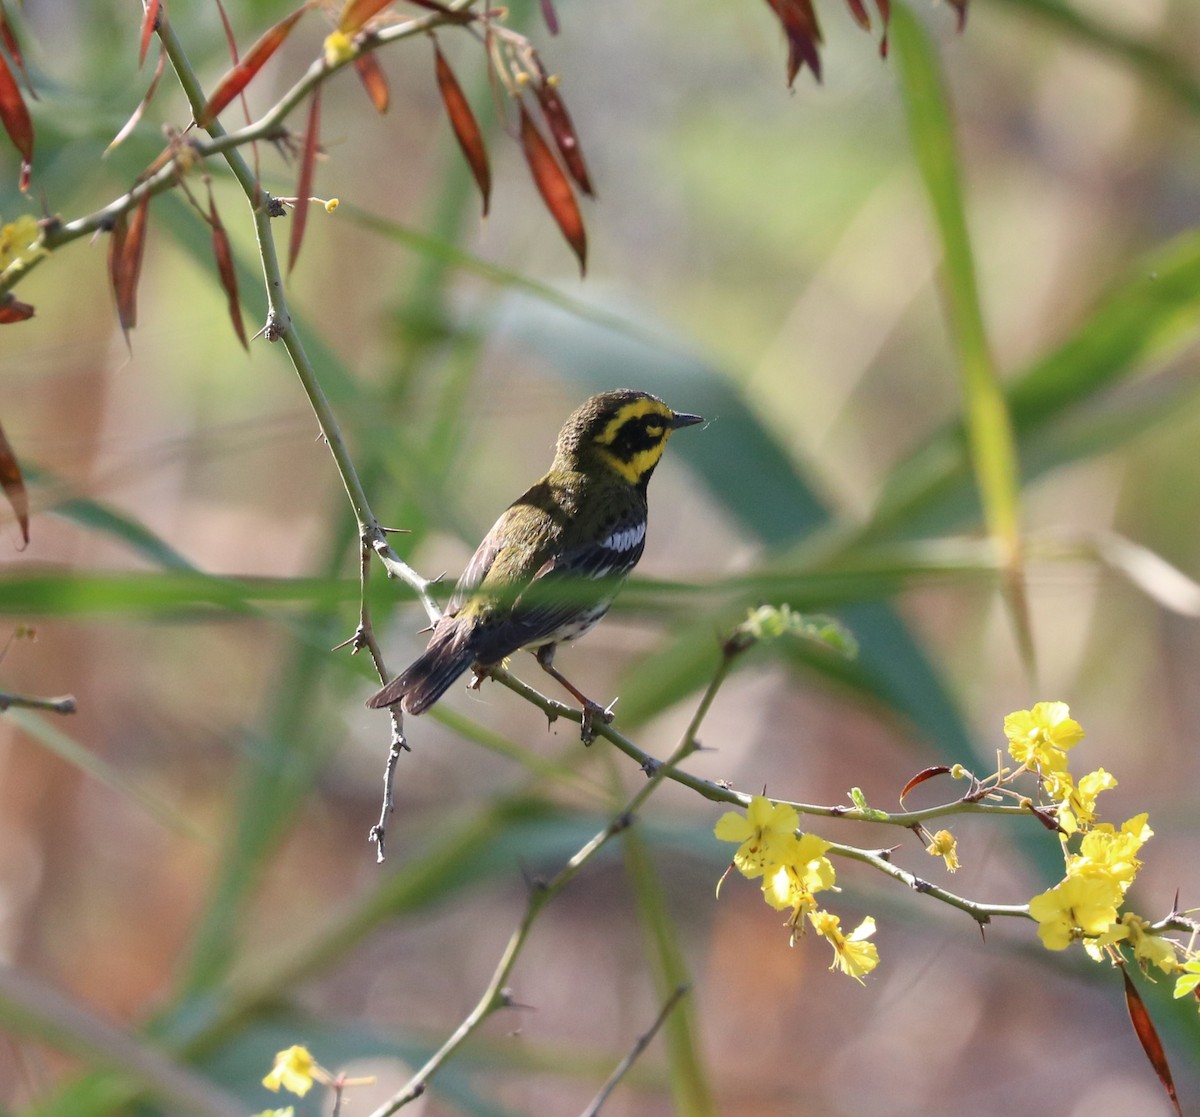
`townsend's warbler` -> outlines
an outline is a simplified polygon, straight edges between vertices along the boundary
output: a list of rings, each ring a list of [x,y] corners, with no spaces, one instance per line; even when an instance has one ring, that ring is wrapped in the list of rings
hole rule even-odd
[[[582,704],[586,738],[593,716],[609,716],[552,666],[556,645],[585,634],[607,611],[623,579],[641,558],[647,531],[647,485],[673,430],[704,421],[699,416],[674,412],[655,396],[625,388],[593,396],[568,418],[558,437],[550,471],[502,514],[479,546],[457,585],[444,616],[435,624],[425,653],[369,700],[373,709],[400,702],[402,710],[417,715],[429,708],[473,664],[481,670],[496,665],[518,649],[535,650],[538,663]]]

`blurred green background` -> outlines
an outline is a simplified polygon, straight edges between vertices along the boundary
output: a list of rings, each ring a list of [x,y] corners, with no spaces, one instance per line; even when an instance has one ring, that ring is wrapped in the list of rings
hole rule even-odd
[[[954,130],[901,85],[903,43],[886,60],[838,2],[822,3],[824,81],[785,86],[785,46],[769,7],[760,2],[562,3],[558,38],[521,2],[511,12],[561,79],[599,195],[585,206],[591,252],[584,282],[492,109],[479,43],[451,28],[438,37],[490,134],[496,186],[486,222],[437,97],[430,46],[420,38],[380,51],[393,106],[378,117],[348,70],[326,87],[316,193],[343,201],[333,216],[315,208],[287,297],[378,514],[417,569],[453,580],[493,517],[546,466],[561,419],[594,389],[636,385],[711,421],[673,442],[653,482],[651,536],[641,568],[607,621],[558,662],[591,695],[620,697],[617,726],[655,756],[672,750],[716,662],[718,633],[753,602],[785,602],[842,617],[863,648],[849,667],[780,646],[753,654],[718,696],[688,769],[752,792],[833,805],[854,785],[885,810],[917,769],[943,761],[993,768],[1004,714],[1042,699],[1064,699],[1088,731],[1080,772],[1103,765],[1121,780],[1102,807],[1113,822],[1149,809],[1155,831],[1131,903],[1151,918],[1198,903],[1200,670],[1198,494],[1200,261],[1200,8],[1186,0],[975,0],[962,35],[950,7],[913,0],[910,42],[932,43]],[[378,1074],[380,1099],[453,1030],[480,995],[524,906],[528,878],[553,873],[644,778],[602,741],[590,750],[504,689],[455,690],[429,717],[410,719],[385,865],[368,846],[388,744],[387,718],[362,707],[374,684],[365,657],[330,651],[357,622],[357,544],[343,489],[285,354],[260,339],[244,354],[229,325],[204,226],[174,192],[154,201],[132,353],[115,325],[103,241],[68,245],[17,289],[38,317],[0,332],[0,419],[27,473],[34,512],[29,548],[5,520],[0,597],[8,631],[35,624],[36,640],[14,639],[0,664],[0,691],[77,696],[70,720],[9,710],[0,728],[0,1114],[252,1113],[278,1102],[258,1084],[276,1050],[303,1041],[326,1066]],[[685,972],[692,997],[605,1108],[610,1115],[995,1114],[1039,1110],[1092,1117],[1170,1111],[1127,1023],[1117,972],[1039,947],[1032,923],[988,928],[847,863],[839,866],[843,923],[875,914],[882,964],[863,987],[827,971],[829,946],[811,936],[790,949],[780,920],[741,879],[712,894],[730,851],[711,836],[716,805],[666,786],[627,839],[604,852],[541,917],[513,976],[514,1009],[496,1016],[412,1110],[438,1115],[579,1113]],[[15,155],[0,148],[0,213],[88,214],[122,193],[190,114],[169,74],[136,134],[102,159],[150,77],[137,69],[138,6],[100,0],[12,10],[39,93],[33,193],[19,196]],[[913,122],[955,153],[987,335],[1013,411],[1036,675],[1022,662],[967,467],[958,356],[938,266],[944,248],[913,148]],[[977,818],[956,824],[964,868],[951,878],[905,833],[897,860],[972,899],[1020,904],[1062,874],[1056,842],[1038,827]],[[1186,1110],[1200,1095],[1197,1013],[1162,982],[1141,987],[1165,1040]],[[249,90],[255,113],[272,105],[317,54],[329,24],[312,12]],[[375,625],[393,671],[422,645],[423,611],[375,572]],[[169,13],[203,81],[211,87],[228,63],[216,5],[178,2]],[[216,197],[239,257],[251,332],[264,311],[249,212],[228,175],[214,165]],[[242,50],[289,6],[265,1],[228,6]],[[873,846],[897,839],[864,826],[819,822],[823,837]],[[267,189],[292,194],[297,168],[261,146]],[[186,1068],[197,1097],[156,1075]],[[310,1095],[296,1113],[328,1112]]]

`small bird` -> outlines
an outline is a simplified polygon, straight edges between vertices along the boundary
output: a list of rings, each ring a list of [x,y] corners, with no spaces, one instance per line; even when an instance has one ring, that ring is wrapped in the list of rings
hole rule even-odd
[[[458,583],[443,617],[435,623],[425,652],[366,703],[373,709],[400,703],[405,712],[416,715],[428,710],[472,664],[480,675],[521,648],[535,652],[538,663],[582,704],[585,740],[589,740],[592,719],[611,720],[610,714],[578,690],[553,665],[556,646],[584,635],[606,614],[623,580],[642,556],[647,530],[649,480],[674,430],[703,422],[700,416],[672,411],[661,399],[640,390],[622,389],[594,395],[570,415],[558,436],[554,460],[548,472],[500,516],[479,546]]]

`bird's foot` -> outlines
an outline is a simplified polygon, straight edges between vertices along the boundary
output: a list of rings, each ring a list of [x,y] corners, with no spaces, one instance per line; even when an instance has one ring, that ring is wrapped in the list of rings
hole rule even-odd
[[[608,707],[603,707],[589,699],[585,699],[582,704],[581,735],[582,744],[589,747],[595,739],[595,725],[597,721],[605,725],[611,724],[614,718],[615,699]]]

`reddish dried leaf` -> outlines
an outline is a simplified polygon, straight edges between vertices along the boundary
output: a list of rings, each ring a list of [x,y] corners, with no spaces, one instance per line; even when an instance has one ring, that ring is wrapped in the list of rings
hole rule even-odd
[[[950,772],[951,768],[946,765],[934,765],[926,768],[919,772],[906,783],[900,795],[899,800],[902,805],[907,794],[916,787],[931,778]]]
[[[549,146],[538,131],[523,103],[519,103],[522,147],[536,186],[549,211],[579,260],[582,274],[586,271],[586,233],[581,214],[568,177],[559,164]]]
[[[883,26],[883,32],[880,43],[880,53],[881,57],[886,59],[888,55],[888,27],[890,20],[890,0],[875,0]]]
[[[117,218],[112,231],[109,248],[109,270],[120,323],[128,342],[128,334],[137,324],[137,291],[143,259],[149,200],[147,195],[141,200],[127,224],[124,213]]]
[[[296,204],[292,216],[292,225],[289,242],[288,272],[293,269],[298,258],[307,223],[309,200],[312,190],[318,144],[321,87],[317,86],[312,96],[304,147],[300,165]]]
[[[1127,1008],[1133,1028],[1149,1061],[1179,1116],[1183,1116],[1164,1049],[1148,1012],[1127,971],[1122,967]]]
[[[18,300],[9,291],[0,302],[0,324],[8,324],[29,319],[35,314],[34,307]]]
[[[352,34],[360,28],[370,19],[390,4],[393,0],[347,0],[338,24],[338,30],[345,34]]]
[[[452,70],[435,42],[435,70],[440,93],[456,137],[481,193],[483,216],[487,215],[490,202],[491,179],[490,166],[483,136],[473,112]]]
[[[149,45],[157,26],[161,0],[147,0],[142,23],[139,51],[139,68],[143,65],[148,51]]]
[[[15,513],[25,545],[29,543],[28,499],[20,467],[2,428],[0,428],[0,483]]]
[[[541,13],[547,28],[551,35],[557,35],[559,32],[559,24],[556,10],[552,0],[541,0]]]
[[[8,20],[4,5],[0,1],[0,41],[20,73],[31,98],[38,99],[34,90],[24,63],[23,55],[18,41]]]
[[[226,293],[230,317],[237,336],[244,349],[248,349],[248,339],[245,328],[240,302],[235,264],[228,235],[219,217],[210,185],[209,190],[209,221],[212,231],[213,249],[221,284]]]
[[[363,87],[376,110],[381,114],[386,113],[390,102],[389,85],[385,74],[374,54],[364,54],[356,57],[353,62],[354,67]]]
[[[33,126],[29,113],[16,82],[2,53],[0,53],[0,120],[22,158],[20,188],[23,192],[28,190],[34,142]]]
[[[822,78],[818,47],[822,40],[819,27],[811,0],[766,0],[781,22],[789,47],[789,55],[787,68],[788,86],[791,87],[802,66],[807,63],[818,81]]]
[[[871,25],[870,17],[865,5],[864,0],[845,0],[848,6],[854,19],[859,26],[865,30],[869,30]]]
[[[159,56],[151,82],[144,96],[127,121],[105,149],[105,155],[112,151],[130,135],[138,123],[154,96],[160,80],[164,72],[166,59],[165,52],[160,50]]]
[[[261,36],[242,60],[233,66],[220,81],[201,113],[197,123],[205,128],[250,82],[283,43],[300,17],[309,9],[306,4],[276,24]]]
[[[968,0],[949,0],[949,2],[956,11],[957,15],[957,29],[960,33],[964,29],[967,15]]]
[[[572,120],[556,87],[544,77],[533,85],[534,91],[548,128],[569,173],[581,191],[590,196],[593,192],[587,169]]]

